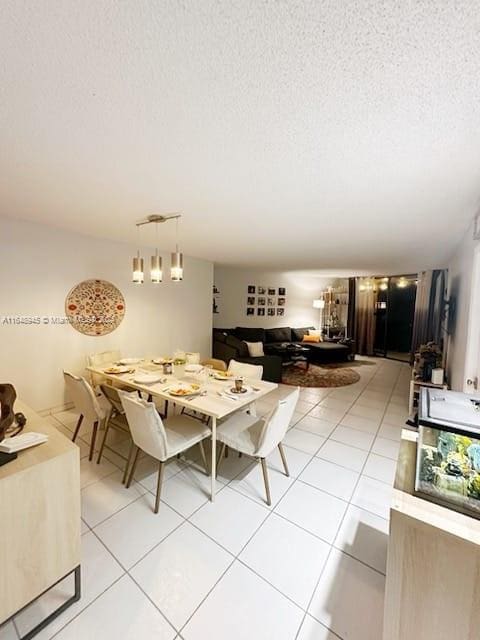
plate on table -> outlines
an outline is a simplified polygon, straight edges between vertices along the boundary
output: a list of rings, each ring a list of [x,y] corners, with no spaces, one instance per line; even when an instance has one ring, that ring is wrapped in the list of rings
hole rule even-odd
[[[109,374],[121,374],[128,373],[132,371],[130,367],[126,366],[112,366],[105,369],[104,368],[104,373]]]
[[[245,394],[246,393],[250,391],[250,389],[244,386],[243,386],[241,390],[237,390],[234,386],[230,389],[230,393],[237,395]]]
[[[174,386],[169,389],[169,394],[175,397],[184,397],[189,396],[196,395],[200,393],[200,385],[193,384],[191,385],[182,385]]]
[[[173,358],[160,357],[152,359],[152,363],[157,365],[161,365],[169,363],[173,363]]]
[[[187,373],[198,373],[204,369],[203,365],[197,364],[186,364],[185,367],[184,371]]]
[[[163,376],[153,373],[137,373],[134,378],[133,382],[140,384],[153,384],[157,382],[161,382],[165,380]]]
[[[214,379],[224,381],[228,380],[232,380],[233,375],[227,372],[215,371],[214,370],[213,377]]]
[[[124,358],[118,361],[119,366],[120,365],[131,365],[138,364],[144,360],[141,358]]]

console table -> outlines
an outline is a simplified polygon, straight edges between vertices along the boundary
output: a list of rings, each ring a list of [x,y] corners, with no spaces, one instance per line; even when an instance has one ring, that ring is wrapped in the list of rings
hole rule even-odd
[[[48,434],[48,442],[19,452],[16,459],[0,467],[0,624],[5,622],[61,580],[71,574],[75,575],[75,590],[70,599],[24,636],[22,640],[30,639],[71,604],[80,598],[80,488],[79,449],[46,420],[18,400],[15,404],[15,411],[24,413],[27,419],[25,432],[32,431]]]
[[[387,565],[383,640],[445,640],[453,638],[464,640],[475,640],[479,637],[480,621],[480,521],[414,495],[417,432],[403,429],[392,502]]]

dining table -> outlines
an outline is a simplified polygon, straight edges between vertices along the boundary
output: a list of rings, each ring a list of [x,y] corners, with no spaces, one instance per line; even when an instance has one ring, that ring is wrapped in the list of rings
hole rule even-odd
[[[104,378],[106,383],[118,387],[131,389],[147,394],[148,398],[156,398],[164,400],[167,404],[171,402],[177,406],[186,408],[210,418],[209,425],[211,432],[211,502],[215,500],[216,486],[216,436],[217,422],[240,410],[244,410],[251,404],[278,388],[276,383],[244,377],[243,381],[247,392],[243,394],[234,394],[230,391],[234,386],[234,378],[215,379],[216,370],[203,369],[193,372],[185,371],[186,365],[173,365],[171,374],[163,373],[163,364],[156,364],[151,360],[143,360],[129,367],[128,373],[109,373],[109,369],[113,368],[117,363],[106,363],[101,366],[89,366],[86,371]],[[198,392],[194,395],[183,397],[171,395],[176,386],[198,384]],[[156,382],[150,383],[139,382],[135,379],[142,376],[138,374],[158,374]]]

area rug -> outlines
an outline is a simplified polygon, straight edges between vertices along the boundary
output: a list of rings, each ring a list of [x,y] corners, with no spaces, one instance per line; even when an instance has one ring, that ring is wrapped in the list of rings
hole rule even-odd
[[[340,387],[350,385],[360,380],[360,376],[357,372],[350,368],[338,367],[333,368],[336,365],[329,365],[322,367],[315,365],[310,365],[308,371],[305,371],[303,367],[297,366],[292,366],[287,368],[283,371],[282,382],[284,384],[303,387],[314,387],[321,388]]]

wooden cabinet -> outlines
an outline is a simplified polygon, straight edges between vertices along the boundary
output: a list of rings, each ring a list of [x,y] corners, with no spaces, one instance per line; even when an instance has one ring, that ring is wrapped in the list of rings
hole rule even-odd
[[[22,403],[17,401],[14,410],[23,412],[27,418],[26,431],[34,431],[48,434],[48,443],[18,453],[18,458],[0,468],[0,624],[8,619],[64,577],[75,571],[76,595],[72,600],[79,598],[80,532],[80,490],[79,449],[48,422]]]
[[[403,430],[391,511],[390,533],[387,568],[383,640],[450,640],[454,638],[465,640],[478,640],[480,631],[480,521],[427,501],[414,495],[415,462],[416,456],[416,432]]]

